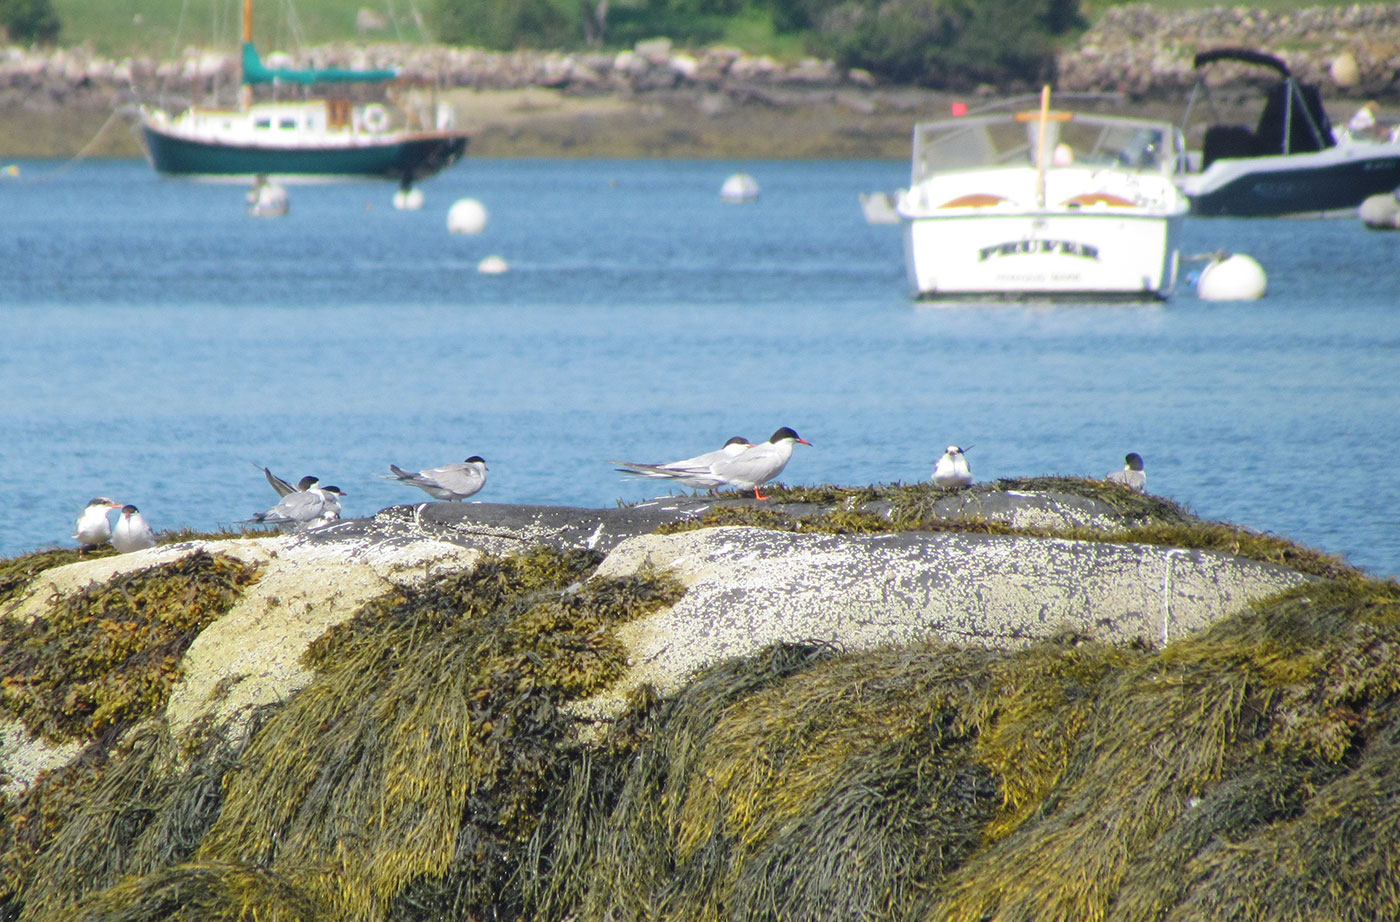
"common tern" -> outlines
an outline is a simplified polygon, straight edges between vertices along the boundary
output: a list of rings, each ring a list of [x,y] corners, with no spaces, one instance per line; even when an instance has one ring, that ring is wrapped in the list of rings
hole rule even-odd
[[[75,522],[73,536],[82,550],[97,547],[109,541],[112,535],[112,529],[108,514],[114,509],[121,509],[123,505],[105,497],[97,497],[90,500]]]
[[[937,485],[943,488],[962,487],[970,485],[974,480],[964,453],[965,450],[956,445],[949,445],[936,464],[932,479]]]
[[[340,497],[347,495],[336,486],[321,486],[312,484],[307,490],[295,491],[287,495],[275,506],[265,512],[255,514],[249,521],[258,524],[291,524],[302,530],[314,528],[338,519],[341,511]]]
[[[1125,457],[1125,464],[1122,470],[1112,471],[1105,476],[1108,481],[1120,484],[1140,493],[1145,493],[1146,476],[1143,459],[1137,452],[1130,452]]]
[[[775,431],[767,442],[750,446],[732,457],[720,459],[710,464],[709,473],[725,484],[742,490],[753,489],[756,500],[767,500],[760,490],[761,486],[778,476],[786,466],[797,443],[811,445],[788,426]]]
[[[128,504],[121,508],[121,514],[112,531],[111,540],[113,546],[120,554],[154,547],[156,543],[155,535],[151,527],[134,505]]]
[[[451,464],[415,472],[407,471],[391,464],[392,475],[379,475],[417,487],[437,499],[447,501],[460,501],[480,491],[486,482],[488,468],[482,456],[473,455],[460,464]]]
[[[752,443],[745,438],[736,436],[729,439],[722,448],[690,458],[662,464],[646,464],[612,460],[608,462],[619,466],[617,470],[623,473],[651,479],[670,480],[692,489],[714,490],[725,485],[725,481],[710,473],[710,466],[716,462],[732,458],[751,447]]]

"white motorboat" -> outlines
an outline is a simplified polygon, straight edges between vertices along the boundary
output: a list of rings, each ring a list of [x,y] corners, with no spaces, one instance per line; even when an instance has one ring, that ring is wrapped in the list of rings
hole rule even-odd
[[[1175,285],[1178,261],[1177,238],[1189,203],[1173,182],[1185,148],[1180,131],[1168,122],[1050,109],[1050,90],[1045,88],[1039,109],[970,115],[915,125],[911,185],[897,196],[896,210],[904,226],[905,253],[910,284],[919,298],[1098,298],[1141,300],[1166,299]]]

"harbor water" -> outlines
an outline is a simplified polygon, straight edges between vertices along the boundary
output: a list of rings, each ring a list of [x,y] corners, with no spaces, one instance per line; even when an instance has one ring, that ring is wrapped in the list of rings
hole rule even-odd
[[[137,505],[158,530],[231,526],[276,503],[261,466],[293,481],[308,473],[342,487],[347,518],[428,497],[379,475],[392,463],[414,470],[483,455],[491,471],[479,501],[600,507],[645,499],[658,489],[617,474],[608,459],[655,462],[699,454],[738,434],[758,442],[783,425],[806,437],[780,480],[789,484],[867,484],[926,480],[946,444],[963,445],[978,480],[1049,474],[1101,477],[1133,450],[1145,457],[1149,488],[1201,515],[1283,535],[1388,577],[1400,570],[1400,235],[1366,230],[1358,220],[1187,219],[1183,253],[1229,250],[1250,254],[1268,271],[1268,295],[1254,302],[1203,302],[1185,280],[1168,303],[1136,305],[928,305],[909,299],[898,227],[866,225],[856,196],[904,184],[907,165],[891,162],[468,160],[422,185],[423,209],[395,211],[388,182],[292,186],[286,218],[254,219],[244,212],[245,187],[158,179],[143,162],[24,163],[0,185],[0,557],[71,542],[72,520],[93,495]],[[481,234],[449,234],[445,217],[454,202],[470,196],[490,213]],[[718,193],[727,176],[743,171],[761,186],[757,202],[726,204]],[[493,255],[508,271],[477,271]]]

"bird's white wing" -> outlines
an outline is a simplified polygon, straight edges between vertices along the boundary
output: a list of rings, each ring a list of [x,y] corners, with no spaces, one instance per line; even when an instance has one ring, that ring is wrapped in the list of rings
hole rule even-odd
[[[750,448],[731,458],[723,459],[711,465],[711,473],[730,484],[745,487],[761,485],[777,476],[784,468],[791,455],[791,445],[776,445],[765,443]]]

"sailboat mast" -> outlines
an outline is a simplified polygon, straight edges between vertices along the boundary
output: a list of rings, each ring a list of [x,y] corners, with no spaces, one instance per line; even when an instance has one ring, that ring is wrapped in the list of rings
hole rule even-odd
[[[245,46],[252,43],[253,0],[243,0],[242,13],[242,41]],[[246,80],[246,76],[240,69],[240,101],[242,110],[247,111],[251,108],[252,100],[252,91],[251,84]],[[242,60],[242,54],[240,50],[240,63]]]

